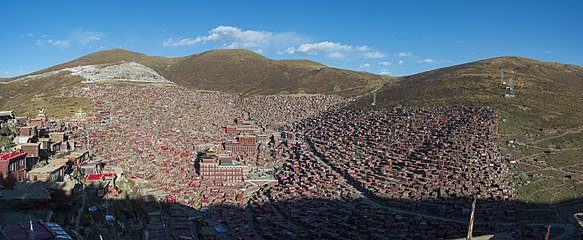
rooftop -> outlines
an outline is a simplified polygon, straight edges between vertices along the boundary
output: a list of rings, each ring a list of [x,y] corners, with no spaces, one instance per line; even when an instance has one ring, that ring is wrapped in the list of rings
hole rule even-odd
[[[42,174],[51,173],[56,171],[63,167],[63,165],[60,165],[51,164],[38,168],[33,169],[29,171],[29,173],[36,174]]]
[[[227,159],[223,159],[221,160],[220,161],[220,165],[223,166],[236,166],[240,165],[238,161],[234,160]]]
[[[75,183],[72,181],[64,181],[62,182],[47,182],[43,183],[45,187],[52,190],[54,189],[67,190],[71,190],[75,188]]]
[[[83,150],[79,151],[75,151],[70,153],[69,156],[76,157],[76,158],[81,156],[85,154],[88,154],[88,150]]]
[[[4,154],[0,153],[0,161],[4,161],[13,159],[27,154],[26,152],[19,152],[17,153],[12,153]]]
[[[91,174],[87,175],[86,180],[89,181],[95,181],[110,180],[116,177],[118,175],[115,173],[108,173],[104,174]]]
[[[39,143],[23,143],[18,145],[22,146],[38,146],[41,144]]]
[[[12,111],[0,111],[0,116],[14,116],[14,112]]]

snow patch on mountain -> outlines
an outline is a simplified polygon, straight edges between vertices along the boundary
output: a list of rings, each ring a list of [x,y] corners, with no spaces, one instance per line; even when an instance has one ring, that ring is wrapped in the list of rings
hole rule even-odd
[[[94,65],[83,66],[67,69],[71,71],[71,75],[80,76],[84,78],[86,83],[113,80],[134,81],[139,82],[170,82],[155,71],[154,70],[136,62],[125,62],[123,63],[99,68]]]
[[[135,62],[123,62],[119,64],[109,65],[87,65],[68,68],[63,69],[40,74],[26,76],[15,80],[16,81],[24,81],[52,76],[62,72],[67,71],[74,76],[79,76],[84,78],[83,83],[91,83],[103,81],[120,81],[143,82],[147,82],[170,83],[170,81],[166,79],[151,68]]]

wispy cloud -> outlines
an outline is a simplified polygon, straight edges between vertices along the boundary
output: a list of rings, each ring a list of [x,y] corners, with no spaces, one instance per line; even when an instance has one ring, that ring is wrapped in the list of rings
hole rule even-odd
[[[405,61],[401,60],[400,61],[399,59],[398,64],[401,65],[405,63]]]
[[[191,46],[196,44],[217,43],[223,48],[242,48],[251,49],[256,51],[260,51],[273,45],[277,46],[287,42],[287,46],[301,42],[304,38],[292,32],[282,33],[275,33],[266,31],[244,30],[231,26],[219,26],[209,31],[209,35],[201,35],[194,38],[182,37],[175,38],[171,37],[163,41],[162,45],[165,47],[170,47]]]
[[[202,41],[200,39],[184,38],[181,37],[177,38],[176,39],[172,37],[171,37],[165,40],[164,39],[163,46],[166,47],[186,46],[190,46],[198,43]]]
[[[437,61],[433,59],[425,58],[427,59],[424,59],[417,62],[420,64],[425,64],[430,65],[436,63]]]
[[[345,55],[343,53],[335,51],[335,52],[328,53],[326,56],[326,57],[334,59],[341,59],[345,58]]]
[[[50,45],[58,47],[66,48],[70,47],[70,44],[68,40],[54,40],[50,39],[46,42]]]
[[[371,66],[369,63],[365,63],[361,65],[360,64],[359,69],[363,69],[368,68]]]
[[[365,53],[363,57],[366,59],[377,59],[386,57],[386,55],[379,52],[375,52],[377,51],[373,52],[369,52]]]
[[[317,55],[322,52],[333,52],[348,51],[352,49],[352,46],[348,45],[343,45],[343,44],[326,41],[325,42],[313,43],[305,43],[296,48],[292,47],[287,48],[284,52],[288,54],[292,54],[296,53],[312,55]]]
[[[400,57],[408,57],[413,56],[415,55],[411,52],[400,52],[396,54],[395,55],[395,56]]]
[[[40,35],[36,41],[36,46],[50,46],[62,48],[68,48],[74,46],[78,46],[86,48],[93,48],[92,44],[97,42],[103,39],[107,35],[104,33],[88,31],[82,29],[78,29],[71,32],[67,38],[61,39],[56,39],[51,37],[47,34]],[[25,36],[28,37],[33,37],[38,35],[30,33]]]
[[[36,41],[36,45],[39,46],[51,46],[63,48],[69,48],[70,46],[69,40],[60,40],[48,39],[46,40],[41,38]]]
[[[387,69],[389,68],[382,68],[381,70],[380,68],[379,74],[384,75],[389,75],[392,73]]]
[[[77,30],[73,32],[73,37],[75,41],[76,41],[84,47],[87,47],[91,45],[91,43],[98,41],[104,38],[106,34],[104,33],[95,32],[87,31],[80,29]]]
[[[368,51],[372,50],[372,48],[366,45],[361,45],[363,46],[359,46],[355,47],[355,50],[360,51]]]
[[[387,67],[388,66],[392,65],[392,63],[387,61],[382,61],[384,62],[379,62],[379,65]]]
[[[386,57],[386,55],[380,52],[376,51],[372,51],[372,47],[364,45],[355,47],[351,45],[339,43],[340,42],[322,41],[324,42],[310,43],[305,43],[300,45],[296,47],[289,47],[282,51],[279,51],[278,54],[295,54],[314,55],[325,54],[324,56],[329,58],[338,59],[350,58],[377,59]],[[363,51],[370,51],[365,53],[364,54],[358,53]]]
[[[35,34],[33,33],[28,33],[24,35],[20,35],[20,38],[30,38],[35,36]]]

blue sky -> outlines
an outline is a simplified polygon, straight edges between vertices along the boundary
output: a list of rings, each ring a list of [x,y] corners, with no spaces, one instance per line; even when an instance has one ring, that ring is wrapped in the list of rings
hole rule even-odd
[[[406,75],[442,67],[499,56],[522,56],[542,60],[583,65],[583,1],[203,1],[0,1],[0,77],[10,77],[28,73],[71,60],[96,51],[120,47],[129,50],[157,56],[183,56],[219,48],[247,48],[274,59],[293,59],[306,58],[321,62],[329,66],[392,75]]]

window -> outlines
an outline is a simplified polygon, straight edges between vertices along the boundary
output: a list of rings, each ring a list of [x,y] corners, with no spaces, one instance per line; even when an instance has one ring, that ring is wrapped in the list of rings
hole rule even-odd
[[[8,170],[8,172],[9,174],[15,171],[15,163],[13,162],[11,163],[9,163]]]

